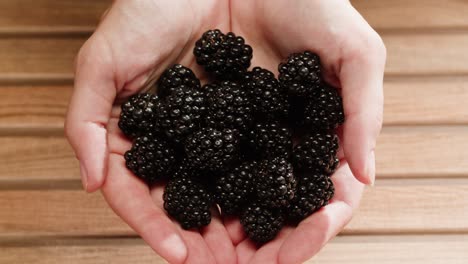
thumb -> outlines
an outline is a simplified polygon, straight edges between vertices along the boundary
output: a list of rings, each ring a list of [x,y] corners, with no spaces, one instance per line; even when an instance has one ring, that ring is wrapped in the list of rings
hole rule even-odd
[[[89,44],[94,40],[90,39],[83,47],[80,51],[76,62],[76,66],[74,90],[71,99],[65,123],[65,129],[66,135],[80,163],[80,167],[82,180],[85,190],[92,192],[100,188],[104,181],[106,173],[106,163],[108,155],[107,142],[107,124],[110,117],[113,102],[116,95],[116,91],[110,57],[108,52],[97,43]]]
[[[358,180],[365,184],[373,184],[375,180],[375,150],[376,140],[381,130],[383,115],[383,77],[385,61],[385,48],[378,35],[373,42],[369,40],[358,46],[360,48],[353,48],[351,53],[343,58],[343,63],[339,74],[342,88],[344,108],[346,120],[344,125],[343,144],[345,156],[353,173]]]

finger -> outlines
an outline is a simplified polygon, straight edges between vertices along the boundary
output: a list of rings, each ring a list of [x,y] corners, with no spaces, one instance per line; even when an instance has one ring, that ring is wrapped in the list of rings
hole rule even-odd
[[[284,227],[274,240],[271,241],[259,248],[252,258],[249,262],[251,264],[276,263],[278,263],[278,254],[282,245],[287,238],[294,229],[291,227]]]
[[[234,246],[227,231],[220,218],[219,211],[213,208],[212,213],[212,219],[211,223],[207,226],[201,229],[201,233],[203,237],[215,258],[217,263],[227,263],[225,264],[233,263],[237,263],[236,259],[236,255]]]
[[[191,263],[217,263],[210,249],[207,245],[204,239],[198,231],[198,230],[184,230],[176,220],[172,219],[173,224],[177,228],[184,240],[188,249],[188,254],[186,259],[184,263],[188,264]],[[164,203],[163,198],[164,188],[164,184],[160,183],[151,188],[151,195],[156,206],[164,212]],[[171,219],[168,215],[167,217]]]
[[[110,114],[113,102],[116,95],[116,88],[114,84],[112,69],[109,64],[110,58],[105,50],[97,45],[87,43],[82,49],[77,59],[75,77],[75,82],[74,89],[69,106],[65,125],[65,129],[67,137],[74,150],[77,157],[80,162],[81,174],[83,185],[86,190],[91,192],[96,190],[102,186],[106,172],[106,165],[108,153],[106,139],[107,129],[107,124]]]
[[[159,255],[171,263],[183,263],[187,256],[188,252],[187,247],[180,235],[179,231],[171,221],[159,207],[157,207],[152,198],[146,185],[130,173],[125,167],[125,163],[124,159],[121,155],[113,154],[109,154],[109,173],[102,189],[105,198],[114,211],[138,233],[153,249]]]
[[[223,217],[223,222],[230,237],[233,244],[237,245],[241,242],[246,238],[246,234],[245,233],[238,217],[230,216],[227,216]]]
[[[332,238],[338,234],[351,219],[353,210],[356,208],[362,195],[364,185],[356,180],[352,174],[347,164],[343,164],[338,170],[332,178],[335,186],[335,195],[330,204],[324,207],[301,222],[297,227],[287,238],[284,242],[279,251],[279,263],[302,263],[313,256]]]
[[[363,36],[364,40],[358,41],[351,41],[347,52],[344,56],[339,75],[341,83],[342,89],[344,108],[346,120],[344,126],[344,153],[356,178],[364,184],[373,184],[375,177],[375,155],[374,151],[377,137],[381,130],[383,114],[383,79],[385,59],[385,49],[379,37],[375,34],[370,34],[370,36]]]
[[[247,238],[246,238],[237,245],[236,249],[237,259],[239,264],[244,264],[249,263],[249,262],[253,257],[254,256],[256,251],[257,251],[257,247],[254,242]]]

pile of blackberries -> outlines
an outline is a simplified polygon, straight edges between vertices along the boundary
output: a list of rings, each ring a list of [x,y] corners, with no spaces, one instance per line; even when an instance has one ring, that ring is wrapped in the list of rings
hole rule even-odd
[[[320,60],[316,54],[308,51],[292,54],[278,66],[279,78],[267,69],[256,67],[249,71],[252,57],[252,48],[246,44],[243,38],[232,33],[225,34],[218,30],[209,30],[197,41],[193,52],[197,61],[214,81],[202,86],[192,70],[179,64],[173,65],[164,72],[157,83],[157,94],[146,93],[134,95],[122,105],[119,126],[125,135],[134,140],[132,148],[125,153],[126,165],[134,174],[150,186],[158,181],[167,181],[163,197],[165,210],[186,229],[197,228],[210,224],[211,210],[218,205],[222,215],[238,216],[248,236],[256,242],[263,243],[273,239],[282,227],[288,223],[296,224],[328,203],[334,193],[334,186],[329,176],[335,171],[339,162],[337,158],[338,138],[333,130],[344,121],[342,100],[337,90],[326,84],[322,78]]]

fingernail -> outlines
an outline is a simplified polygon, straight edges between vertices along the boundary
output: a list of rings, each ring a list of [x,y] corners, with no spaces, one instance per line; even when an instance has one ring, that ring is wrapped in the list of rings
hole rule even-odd
[[[82,182],[83,187],[86,191],[87,190],[88,184],[88,174],[86,168],[83,164],[84,163],[80,162],[80,171]]]
[[[187,253],[187,249],[184,242],[183,241],[180,236],[176,234],[172,234],[161,242],[161,245],[164,251],[172,253],[174,258],[180,259],[184,259],[186,257]]]
[[[375,151],[371,151],[371,152],[368,159],[367,168],[367,174],[370,180],[370,185],[373,186],[374,186],[375,182]]]

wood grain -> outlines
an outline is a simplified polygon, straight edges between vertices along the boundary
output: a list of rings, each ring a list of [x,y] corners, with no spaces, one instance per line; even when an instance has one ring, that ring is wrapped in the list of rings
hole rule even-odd
[[[468,177],[468,165],[466,161],[468,156],[468,142],[466,138],[468,127],[386,127],[383,131],[378,141],[376,152],[377,158],[377,173],[379,178],[436,177]],[[0,180],[12,180],[23,181],[28,179],[41,180],[57,180],[78,179],[79,172],[77,166],[77,162],[71,148],[64,137],[56,136],[5,136],[0,138]]]
[[[468,79],[463,77],[448,77],[436,78],[402,78],[386,81],[384,85],[385,93],[384,125],[461,125],[468,124],[468,110],[466,104],[468,100]],[[64,85],[39,84],[35,85],[0,85],[0,131],[22,130],[27,131],[45,129],[52,129],[61,130],[63,126],[65,113],[72,89],[71,85]]]
[[[459,75],[468,73],[468,64],[464,62],[468,59],[468,50],[465,48],[468,44],[468,34],[461,32],[440,32],[438,33],[388,34],[383,34],[382,37],[387,49],[387,57],[386,74],[389,75],[447,75]]]
[[[379,0],[352,0],[351,2],[355,7],[364,17],[368,21],[370,25],[378,29],[390,29],[399,28],[404,29],[427,28],[466,28],[468,25],[468,18],[466,14],[468,11],[468,2],[457,0],[447,0],[443,1],[433,0],[389,0],[385,1]]]
[[[448,127],[438,126],[436,127],[390,127],[384,128],[377,142],[376,154],[377,174],[382,177],[397,177],[401,178],[412,177],[468,177],[468,142],[467,138],[468,132],[468,127],[464,126],[456,127]]]
[[[468,73],[468,66],[465,62],[468,58],[468,50],[464,47],[468,46],[468,34],[454,32],[450,33],[440,32],[436,34],[423,33],[417,34],[384,34],[383,38],[388,50],[386,73],[392,76],[425,75],[429,76],[438,75],[458,75]],[[82,37],[50,37],[24,37],[16,38],[12,37],[0,38],[0,80],[12,75],[16,75],[25,78],[29,76],[54,75],[71,75],[74,58],[86,38]]]
[[[16,85],[14,86],[0,86],[0,129],[10,130],[15,129],[22,129],[26,130],[37,129],[63,129],[64,118],[72,89],[70,85]]]
[[[386,81],[384,85],[385,100],[384,107],[384,125],[419,125],[452,124],[468,124],[468,107],[466,103],[468,100],[468,79],[463,77],[453,77],[431,78],[424,77],[422,78],[402,78]]]
[[[334,238],[324,249],[313,258],[305,263],[310,264],[339,264],[372,264],[376,263],[391,264],[395,263],[422,264],[430,263],[435,264],[464,264],[468,256],[468,237],[464,235],[414,235],[412,236],[344,236]],[[75,264],[98,264],[113,263],[117,264],[136,263],[153,263],[157,264],[166,262],[156,255],[142,240],[137,238],[116,239],[101,239],[47,239],[43,242],[5,243],[0,243],[0,263],[47,264],[60,264],[64,263]]]
[[[466,180],[460,182],[440,180],[423,184],[419,181],[413,182],[404,181],[396,185],[394,180],[389,184],[377,183],[376,187],[367,189],[364,195],[361,206],[352,222],[345,229],[343,234],[362,234],[441,233],[468,232],[468,184]],[[65,236],[128,235],[133,233],[109,208],[100,193],[88,194],[80,190],[5,190],[0,192],[0,237],[22,236],[49,236],[54,235]]]
[[[110,6],[111,0],[84,0],[80,1],[70,0],[62,0],[58,1],[52,0],[0,0],[0,32],[3,30],[14,31],[12,30],[21,31],[32,27],[36,31],[40,31],[46,29],[62,28],[67,29],[81,27],[93,29],[97,24],[101,15],[108,6]]]
[[[77,162],[69,144],[64,137],[50,136],[51,137],[21,136],[19,137],[0,137],[0,171],[0,179],[5,180],[21,182],[31,180],[43,180],[47,182],[53,180],[79,179],[79,172]]]

